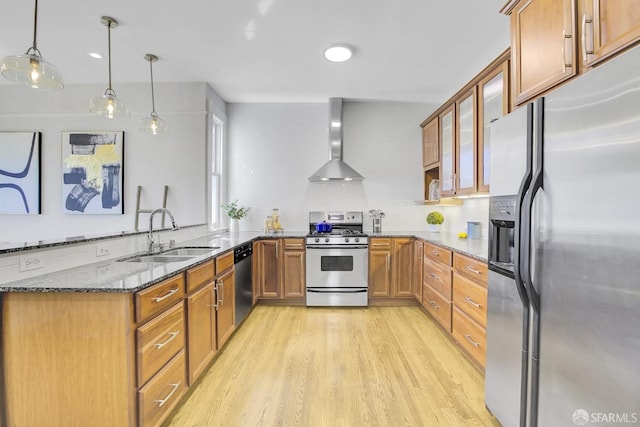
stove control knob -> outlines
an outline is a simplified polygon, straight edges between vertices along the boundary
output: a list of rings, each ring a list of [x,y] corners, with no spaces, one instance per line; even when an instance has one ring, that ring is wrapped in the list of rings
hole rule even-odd
[[[347,243],[349,242],[349,238],[347,236],[345,239],[346,244]]]
[[[316,237],[315,240],[314,238],[315,243],[319,243],[320,239]]]
[[[357,237],[354,239],[357,244],[359,242],[359,238]]]
[[[327,243],[329,243],[330,239],[329,238],[325,238],[324,242],[325,241]]]

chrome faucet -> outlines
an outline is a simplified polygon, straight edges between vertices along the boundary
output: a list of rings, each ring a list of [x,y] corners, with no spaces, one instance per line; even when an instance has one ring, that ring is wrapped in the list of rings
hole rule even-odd
[[[172,230],[173,231],[180,229],[176,223],[172,214],[168,209],[164,208],[159,208],[153,210],[150,215],[149,224],[148,237],[147,241],[148,245],[148,254],[153,254],[155,249],[160,249],[163,247],[159,241],[156,243],[154,242],[153,231],[153,219],[156,214],[162,212],[168,214],[171,220]]]

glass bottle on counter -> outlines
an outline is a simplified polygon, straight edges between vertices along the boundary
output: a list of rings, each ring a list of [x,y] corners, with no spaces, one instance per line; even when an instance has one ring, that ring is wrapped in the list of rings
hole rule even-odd
[[[266,216],[265,221],[265,233],[269,234],[268,233],[273,230],[273,227],[272,216]]]
[[[273,210],[272,217],[272,226],[273,230],[281,230],[282,228],[280,221],[280,217],[278,208],[274,208]]]

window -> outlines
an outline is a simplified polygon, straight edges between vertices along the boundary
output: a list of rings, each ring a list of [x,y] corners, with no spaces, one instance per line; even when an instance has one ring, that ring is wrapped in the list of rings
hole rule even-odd
[[[215,230],[225,227],[224,220],[220,206],[224,201],[226,193],[225,164],[224,160],[225,156],[225,125],[224,121],[214,114],[209,113],[209,151],[210,155],[209,170],[210,170],[209,191],[210,199],[208,216],[210,229]]]

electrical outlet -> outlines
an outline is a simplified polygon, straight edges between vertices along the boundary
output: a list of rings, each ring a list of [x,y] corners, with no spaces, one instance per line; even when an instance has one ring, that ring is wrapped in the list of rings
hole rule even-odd
[[[99,244],[97,245],[96,246],[96,257],[100,257],[112,254],[111,253],[111,249],[109,245],[103,244]]]
[[[42,257],[37,255],[32,255],[28,256],[24,256],[19,258],[19,271],[24,272],[42,268],[44,267],[44,262]]]

